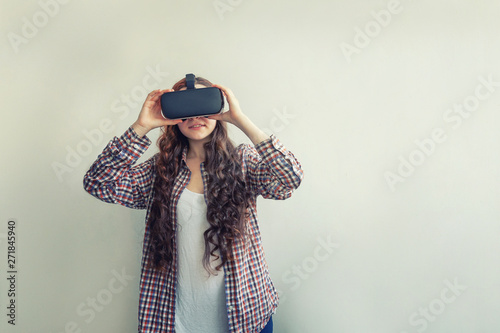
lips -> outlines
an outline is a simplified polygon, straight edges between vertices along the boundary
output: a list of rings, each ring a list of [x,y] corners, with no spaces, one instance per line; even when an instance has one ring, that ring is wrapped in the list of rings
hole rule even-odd
[[[194,124],[194,125],[187,127],[190,129],[195,129],[203,127],[205,127],[205,125],[201,124]]]

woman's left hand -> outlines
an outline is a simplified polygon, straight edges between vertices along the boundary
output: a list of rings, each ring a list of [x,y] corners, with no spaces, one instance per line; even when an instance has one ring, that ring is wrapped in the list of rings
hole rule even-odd
[[[219,120],[225,121],[237,126],[243,121],[245,116],[241,110],[239,103],[234,94],[230,89],[221,85],[215,84],[212,86],[219,88],[223,93],[227,100],[229,106],[229,110],[218,114],[207,117],[210,119]]]

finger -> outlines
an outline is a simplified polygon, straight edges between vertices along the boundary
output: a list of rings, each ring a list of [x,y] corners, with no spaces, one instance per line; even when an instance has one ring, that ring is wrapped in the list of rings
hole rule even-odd
[[[157,89],[152,91],[147,95],[149,96],[153,96],[160,95],[166,92],[170,92],[174,90],[172,89]]]
[[[222,114],[215,114],[217,115],[212,115],[207,117],[208,119],[219,120],[223,120],[222,118]]]
[[[227,88],[221,85],[217,84],[213,84],[213,87],[219,88],[224,94],[225,95],[227,95]]]
[[[154,90],[150,92],[147,96],[146,100],[148,101],[149,100],[153,100],[153,99],[157,94],[159,90],[159,89],[155,90]]]
[[[220,121],[229,121],[230,117],[230,113],[229,111],[225,111],[223,112],[209,116],[206,118]]]
[[[153,91],[151,96],[148,96],[152,101],[157,102],[161,97],[161,96],[169,90],[172,90],[170,89],[166,89],[162,90],[158,89],[158,90]]]
[[[163,90],[157,89],[159,90],[154,91],[155,93],[152,98],[155,98],[155,100],[160,99],[162,95],[166,93],[172,92],[175,90],[171,89],[161,89]]]
[[[182,119],[167,119],[163,118],[164,120],[164,125],[176,125],[182,122]]]
[[[234,94],[231,89],[226,87],[222,85],[216,84],[214,84],[214,86],[222,90],[226,95],[230,95],[230,96],[234,97]]]
[[[214,86],[220,89],[222,89],[221,90],[226,98],[229,105],[231,108],[231,105],[236,106],[237,104],[237,100],[232,90],[224,86],[217,84],[214,85]]]

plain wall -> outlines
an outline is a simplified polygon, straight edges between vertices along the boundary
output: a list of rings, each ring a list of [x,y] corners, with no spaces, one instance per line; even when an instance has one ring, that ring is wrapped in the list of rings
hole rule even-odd
[[[300,188],[286,201],[258,200],[260,224],[271,274],[282,300],[274,319],[276,333],[322,332],[329,333],[498,332],[500,328],[500,238],[500,154],[500,49],[500,1],[396,1],[258,1],[254,0],[146,1],[2,1],[0,71],[1,144],[0,205],[1,331],[31,333],[93,332],[136,332],[141,250],[145,212],[102,203],[83,191],[82,180],[84,173],[113,136],[120,135],[135,121],[148,90],[170,87],[189,72],[232,88],[244,111],[258,126],[275,135],[300,159],[306,176]],[[7,324],[7,221],[17,220],[17,314],[15,326]],[[148,134],[153,144],[140,162],[155,153],[158,130]],[[250,141],[233,126],[230,131],[235,143]]]

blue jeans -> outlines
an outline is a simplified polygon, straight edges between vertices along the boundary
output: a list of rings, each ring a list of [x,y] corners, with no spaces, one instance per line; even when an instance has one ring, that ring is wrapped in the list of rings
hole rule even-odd
[[[271,317],[267,324],[261,332],[262,333],[272,333],[273,331],[273,326],[272,317]]]

